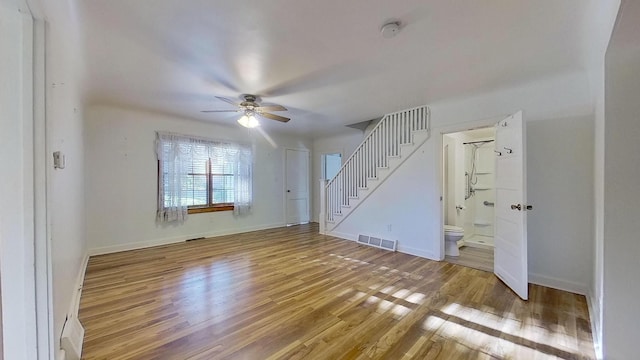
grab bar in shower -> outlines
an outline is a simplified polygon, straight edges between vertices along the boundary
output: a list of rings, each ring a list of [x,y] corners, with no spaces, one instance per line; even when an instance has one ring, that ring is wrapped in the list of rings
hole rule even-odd
[[[494,207],[493,206],[495,205],[494,202],[490,202],[485,200],[483,203],[483,205],[488,206]]]

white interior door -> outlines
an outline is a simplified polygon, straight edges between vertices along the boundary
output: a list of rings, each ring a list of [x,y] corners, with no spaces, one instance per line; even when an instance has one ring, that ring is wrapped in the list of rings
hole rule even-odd
[[[525,129],[521,111],[499,122],[496,126],[496,138],[495,142],[496,160],[496,177],[495,188],[496,192],[495,209],[495,245],[494,272],[499,278],[524,300],[528,299],[527,239],[526,222],[526,162]]]
[[[286,179],[285,189],[286,205],[286,221],[287,225],[309,223],[309,152],[305,150],[286,149],[285,153]]]

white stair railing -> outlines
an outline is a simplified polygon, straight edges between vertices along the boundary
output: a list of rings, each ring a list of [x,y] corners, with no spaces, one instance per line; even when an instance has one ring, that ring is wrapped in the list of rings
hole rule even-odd
[[[426,105],[385,115],[342,166],[336,176],[328,182],[324,190],[324,203],[321,212],[325,212],[325,219],[330,222],[334,222],[336,217],[342,215],[343,207],[349,207],[350,199],[358,197],[359,190],[368,187],[369,180],[377,178],[378,169],[388,167],[390,157],[399,157],[401,145],[412,143],[412,131],[429,130],[430,126],[430,110]]]

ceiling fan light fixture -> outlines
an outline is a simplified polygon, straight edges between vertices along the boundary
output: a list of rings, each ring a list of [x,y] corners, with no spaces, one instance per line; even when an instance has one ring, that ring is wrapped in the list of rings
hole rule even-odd
[[[254,128],[260,126],[260,124],[256,117],[252,114],[246,115],[248,114],[244,114],[241,118],[237,120],[240,125],[247,128]]]

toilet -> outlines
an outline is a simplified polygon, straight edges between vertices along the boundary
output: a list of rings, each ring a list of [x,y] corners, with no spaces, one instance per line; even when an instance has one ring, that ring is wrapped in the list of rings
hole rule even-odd
[[[445,255],[452,256],[459,256],[459,252],[457,242],[464,237],[464,229],[460,227],[449,225],[445,225],[444,228],[445,250]]]

